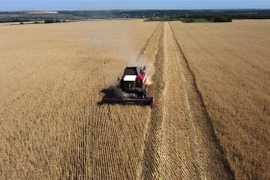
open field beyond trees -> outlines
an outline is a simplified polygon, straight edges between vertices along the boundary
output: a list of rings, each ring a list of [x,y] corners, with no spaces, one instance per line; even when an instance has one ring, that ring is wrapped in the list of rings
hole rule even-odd
[[[9,25],[0,25],[0,179],[182,179],[270,179],[269,169],[270,157],[270,104],[270,50],[270,39],[269,35],[270,21],[266,20],[250,21],[234,21],[228,24],[186,24],[179,22],[143,22],[143,20],[113,20],[109,21],[91,21],[55,24]],[[116,84],[125,65],[147,65],[147,71],[150,78],[149,95],[156,98],[156,108],[133,105],[97,105],[98,101],[103,97],[102,90]]]

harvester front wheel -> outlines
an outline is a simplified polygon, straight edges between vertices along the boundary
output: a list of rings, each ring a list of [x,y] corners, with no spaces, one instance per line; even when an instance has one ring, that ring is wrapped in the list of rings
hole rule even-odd
[[[147,90],[147,86],[145,86],[145,88],[143,92],[146,98]]]

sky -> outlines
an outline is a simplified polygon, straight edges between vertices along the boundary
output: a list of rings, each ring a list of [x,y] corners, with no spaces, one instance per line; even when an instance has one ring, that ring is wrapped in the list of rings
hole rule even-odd
[[[103,0],[97,1],[99,0],[0,0],[0,11],[20,11],[31,10],[29,11],[38,10],[100,10],[123,9],[133,9],[131,10],[140,9],[201,9],[266,9],[270,9],[270,0],[214,0],[168,0],[170,1],[162,0]]]

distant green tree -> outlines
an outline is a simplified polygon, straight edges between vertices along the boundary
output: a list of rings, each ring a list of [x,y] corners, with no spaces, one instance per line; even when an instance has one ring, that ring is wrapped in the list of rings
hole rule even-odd
[[[55,20],[49,19],[45,20],[44,19],[44,23],[55,23]]]
[[[216,16],[218,17],[214,17],[213,22],[232,22],[232,17],[228,16]]]

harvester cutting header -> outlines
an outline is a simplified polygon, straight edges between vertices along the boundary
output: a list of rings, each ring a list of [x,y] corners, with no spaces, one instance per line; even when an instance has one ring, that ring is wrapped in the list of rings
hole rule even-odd
[[[110,87],[101,101],[101,103],[119,103],[123,104],[130,103],[138,104],[151,105],[152,109],[155,105],[155,101],[153,97],[147,97],[147,84],[146,86],[147,79],[147,75],[145,71],[146,67],[133,66],[129,66],[124,69],[124,72],[121,79],[118,79],[120,83],[119,84],[117,88],[113,87]]]

